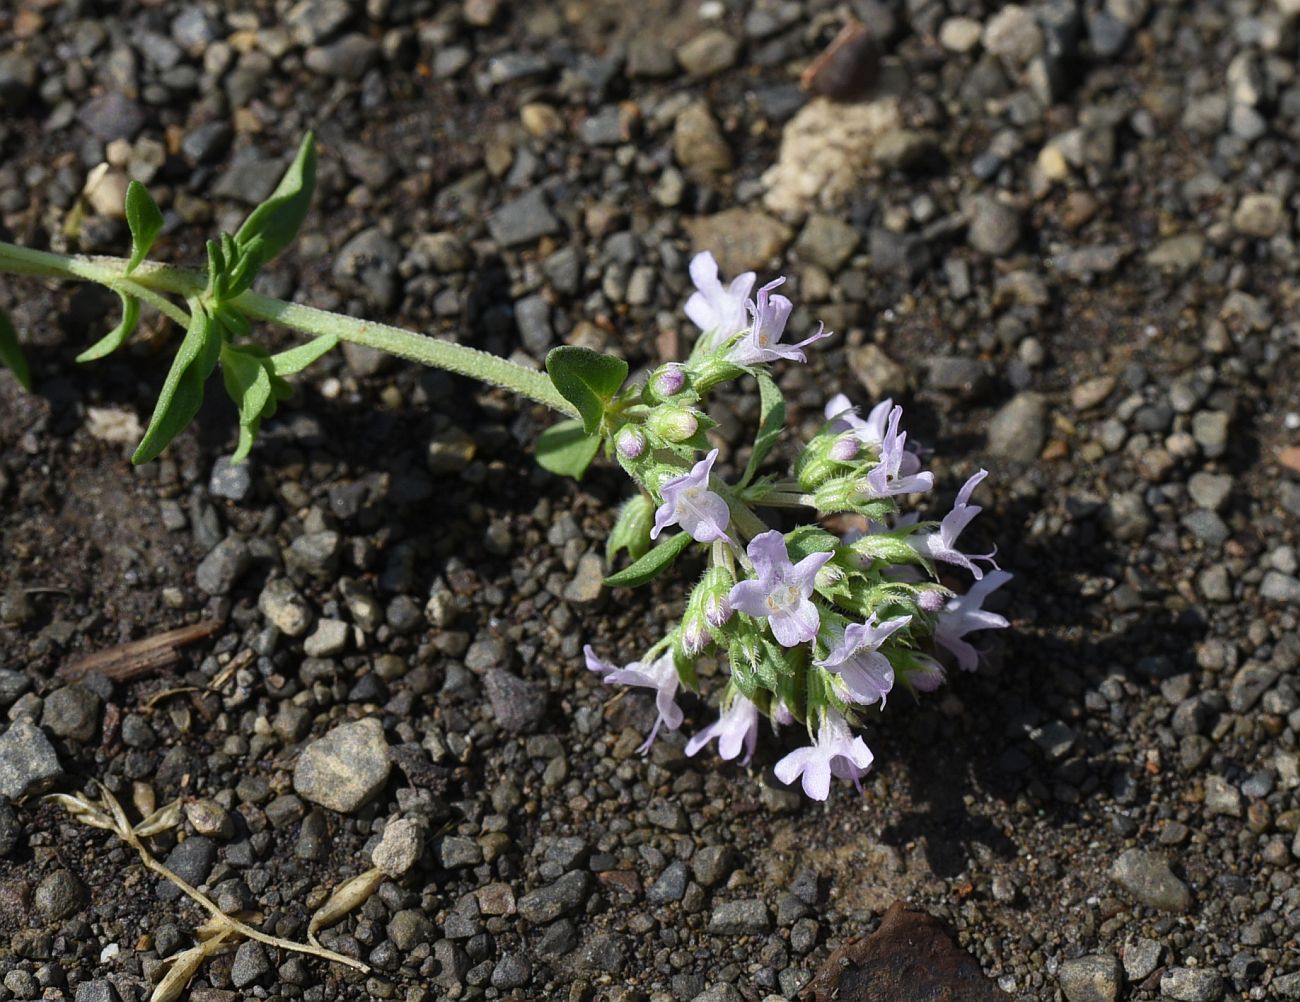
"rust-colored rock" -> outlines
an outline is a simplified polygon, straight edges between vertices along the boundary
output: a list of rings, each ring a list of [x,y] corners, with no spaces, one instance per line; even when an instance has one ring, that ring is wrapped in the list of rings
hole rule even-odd
[[[1008,997],[986,978],[977,962],[950,939],[939,921],[923,913],[908,910],[902,901],[897,901],[887,910],[875,934],[834,951],[800,998],[807,1002],[983,1002],[1007,1002]]]

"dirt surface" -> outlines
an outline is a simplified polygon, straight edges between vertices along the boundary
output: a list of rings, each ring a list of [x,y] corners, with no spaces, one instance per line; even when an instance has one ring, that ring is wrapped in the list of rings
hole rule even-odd
[[[935,515],[974,469],[989,468],[977,536],[1016,577],[982,665],[918,704],[899,693],[865,733],[877,760],[860,796],[845,784],[820,806],[777,784],[770,768],[797,736],[766,734],[748,770],[681,749],[714,710],[689,700],[685,728],[634,754],[655,713],[647,697],[613,694],[582,668],[581,644],[630,661],[680,612],[690,568],[633,593],[596,587],[590,572],[628,482],[608,465],[574,485],[539,470],[530,447],[549,414],[499,392],[354,350],[333,353],[301,378],[299,398],[265,429],[242,478],[218,463],[236,443],[234,412],[214,381],[199,420],[155,464],[132,468],[129,443],[92,435],[92,408],[146,421],[176,340],[153,318],[126,350],[92,367],[71,360],[103,331],[114,297],[5,277],[0,295],[30,351],[36,394],[0,375],[0,731],[30,718],[58,755],[64,792],[103,783],[135,810],[181,797],[229,817],[209,833],[188,820],[152,844],[222,904],[296,940],[329,887],[367,868],[385,829],[409,819],[419,834],[416,858],[322,941],[371,965],[371,974],[247,946],[210,961],[193,980],[192,999],[755,999],[796,996],[835,949],[872,931],[895,898],[938,919],[1009,998],[1300,998],[1298,524],[1300,403],[1295,232],[1296,34],[1291,5],[1041,4],[522,4],[391,1],[356,4],[21,3],[0,13],[0,225],[20,243],[120,254],[129,246],[123,221],[92,209],[71,244],[65,228],[87,174],[104,159],[147,182],[168,215],[159,259],[195,263],[218,226],[232,230],[307,126],[317,128],[323,154],[315,208],[297,245],[261,279],[264,291],[425,331],[533,362],[564,341],[604,347],[641,369],[687,347],[688,225],[741,206],[729,239],[787,229],[754,266],[788,277],[800,329],[824,318],[838,335],[780,374],[797,431],[810,432],[834,391],[865,405],[893,394],[937,476]],[[157,883],[112,836],[77,825],[33,790],[0,808],[0,998],[147,999],[164,957],[190,946],[201,912]],[[867,156],[841,200],[779,218],[763,201],[784,128],[809,100],[797,78],[853,13],[878,37],[875,89],[845,102],[899,100],[898,157]],[[378,718],[395,765],[361,807],[329,810],[294,785],[303,752],[344,722]],[[60,676],[79,656],[215,617],[228,625],[165,668],[125,681]],[[743,468],[757,404],[740,394],[717,404],[723,463]],[[530,210],[525,240],[503,236],[516,198],[540,191],[549,222]],[[701,101],[714,128],[677,143],[684,108]],[[309,656],[320,622],[343,622],[342,643]],[[223,545],[239,571],[197,570]],[[836,244],[809,220],[847,223]]]

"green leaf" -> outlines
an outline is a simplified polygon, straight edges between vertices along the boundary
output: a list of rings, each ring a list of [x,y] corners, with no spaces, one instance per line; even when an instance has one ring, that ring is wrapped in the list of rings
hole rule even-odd
[[[742,487],[750,483],[764,460],[775,445],[784,429],[786,412],[783,395],[772,378],[765,372],[756,372],[760,395],[761,417],[752,452],[740,483]]]
[[[262,418],[275,406],[272,377],[267,356],[228,347],[221,350],[223,380],[229,395],[238,407],[240,430],[239,443],[231,461],[240,462],[249,454]]]
[[[786,536],[786,545],[791,561],[796,562],[814,553],[827,551],[834,552],[840,544],[839,538],[816,525],[805,525],[795,529]]]
[[[579,420],[564,420],[546,429],[538,438],[535,449],[538,464],[550,472],[580,480],[599,450],[601,442],[600,436],[587,434]]]
[[[671,565],[693,540],[691,536],[684,532],[679,532],[664,542],[660,543],[627,568],[605,579],[604,584],[609,587],[636,587],[649,581]]]
[[[7,313],[0,308],[0,365],[9,368],[21,386],[30,393],[32,385],[29,367],[17,337],[17,333]]]
[[[127,274],[134,270],[146,257],[164,225],[163,215],[144,185],[132,179],[128,186],[125,198],[125,215],[132,238],[132,250],[126,269]]]
[[[606,544],[606,559],[611,565],[619,552],[626,550],[634,561],[648,553],[652,543],[650,533],[653,523],[655,507],[652,500],[646,494],[638,493],[623,504]]]
[[[562,346],[549,351],[546,360],[546,368],[554,387],[579,411],[586,433],[593,434],[599,429],[607,406],[626,380],[628,369],[627,363],[621,359],[576,346]]]
[[[146,431],[132,458],[133,463],[140,464],[154,459],[194,417],[202,403],[205,382],[218,361],[222,340],[210,317],[200,302],[192,299],[190,303],[191,313],[189,327],[173,361]]]
[[[141,309],[139,300],[118,291],[122,306],[122,316],[117,326],[97,342],[77,356],[75,361],[82,363],[93,361],[105,357],[118,349],[134,331],[139,321]]]
[[[253,210],[235,235],[235,241],[241,251],[250,248],[256,240],[261,239],[261,263],[268,262],[281,252],[295,237],[308,211],[315,183],[316,161],[314,135],[309,131],[303,138],[294,160],[269,198]]]
[[[311,341],[299,346],[271,356],[270,361],[274,375],[281,376],[295,374],[305,369],[338,345],[338,336],[331,334],[316,337]]]

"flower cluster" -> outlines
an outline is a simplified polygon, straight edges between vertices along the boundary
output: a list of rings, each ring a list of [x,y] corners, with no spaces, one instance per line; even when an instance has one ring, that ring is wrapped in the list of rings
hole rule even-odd
[[[826,799],[833,776],[859,784],[874,758],[859,734],[867,707],[883,708],[896,686],[914,693],[933,691],[945,680],[945,667],[932,651],[946,652],[961,670],[976,669],[980,654],[967,635],[1008,626],[1007,619],[982,607],[990,594],[1011,578],[988,555],[965,552],[959,538],[981,509],[971,498],[987,473],[980,469],[961,486],[951,511],[935,524],[900,510],[900,500],[932,490],[935,481],[901,427],[903,409],[887,399],[862,416],[843,394],[826,403],[824,423],[783,477],[758,475],[784,421],[784,402],[766,367],[773,362],[804,362],[804,349],[831,334],[821,327],[799,342],[785,340],[794,305],[776,290],[783,278],[755,289],[755,274],[745,273],[724,286],[713,256],[706,252],[694,257],[689,270],[696,288],[684,309],[702,332],[688,361],[666,365],[610,403],[605,431],[614,455],[645,493],[625,507],[612,537],[611,555],[626,548],[636,560],[610,583],[638,584],[667,567],[691,544],[702,544],[708,565],[687,600],[684,618],[639,659],[619,668],[585,647],[586,665],[606,682],[653,690],[659,714],[642,750],[647,752],[661,730],[677,730],[685,717],[677,701],[681,688],[696,688],[695,662],[712,654],[727,668],[718,719],[690,738],[685,751],[693,756],[715,739],[722,758],[747,763],[755,751],[761,716],[778,726],[805,725],[810,742],[780,759],[774,773],[785,784],[799,779],[808,797]],[[757,379],[763,403],[761,425],[747,468],[737,483],[726,483],[715,470],[719,454],[705,436],[712,424],[701,405],[711,387],[746,376]],[[758,513],[783,508],[803,510],[805,523],[787,533],[771,527]],[[940,564],[968,574],[975,582],[963,595],[938,578]],[[839,537],[823,527],[824,517],[833,513],[861,528]]]

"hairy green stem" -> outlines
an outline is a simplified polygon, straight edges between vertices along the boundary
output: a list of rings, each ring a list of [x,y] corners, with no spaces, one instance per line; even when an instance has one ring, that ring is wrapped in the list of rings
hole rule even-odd
[[[483,351],[387,325],[280,300],[249,291],[227,302],[251,319],[271,321],[313,336],[336,335],[339,339],[372,348],[498,386],[545,405],[565,415],[577,417],[577,410],[559,394],[546,374]],[[159,293],[192,297],[201,295],[208,286],[205,273],[146,261],[127,276],[125,259],[51,253],[0,242],[0,272],[95,282],[141,299],[183,326],[187,321],[186,313]]]

